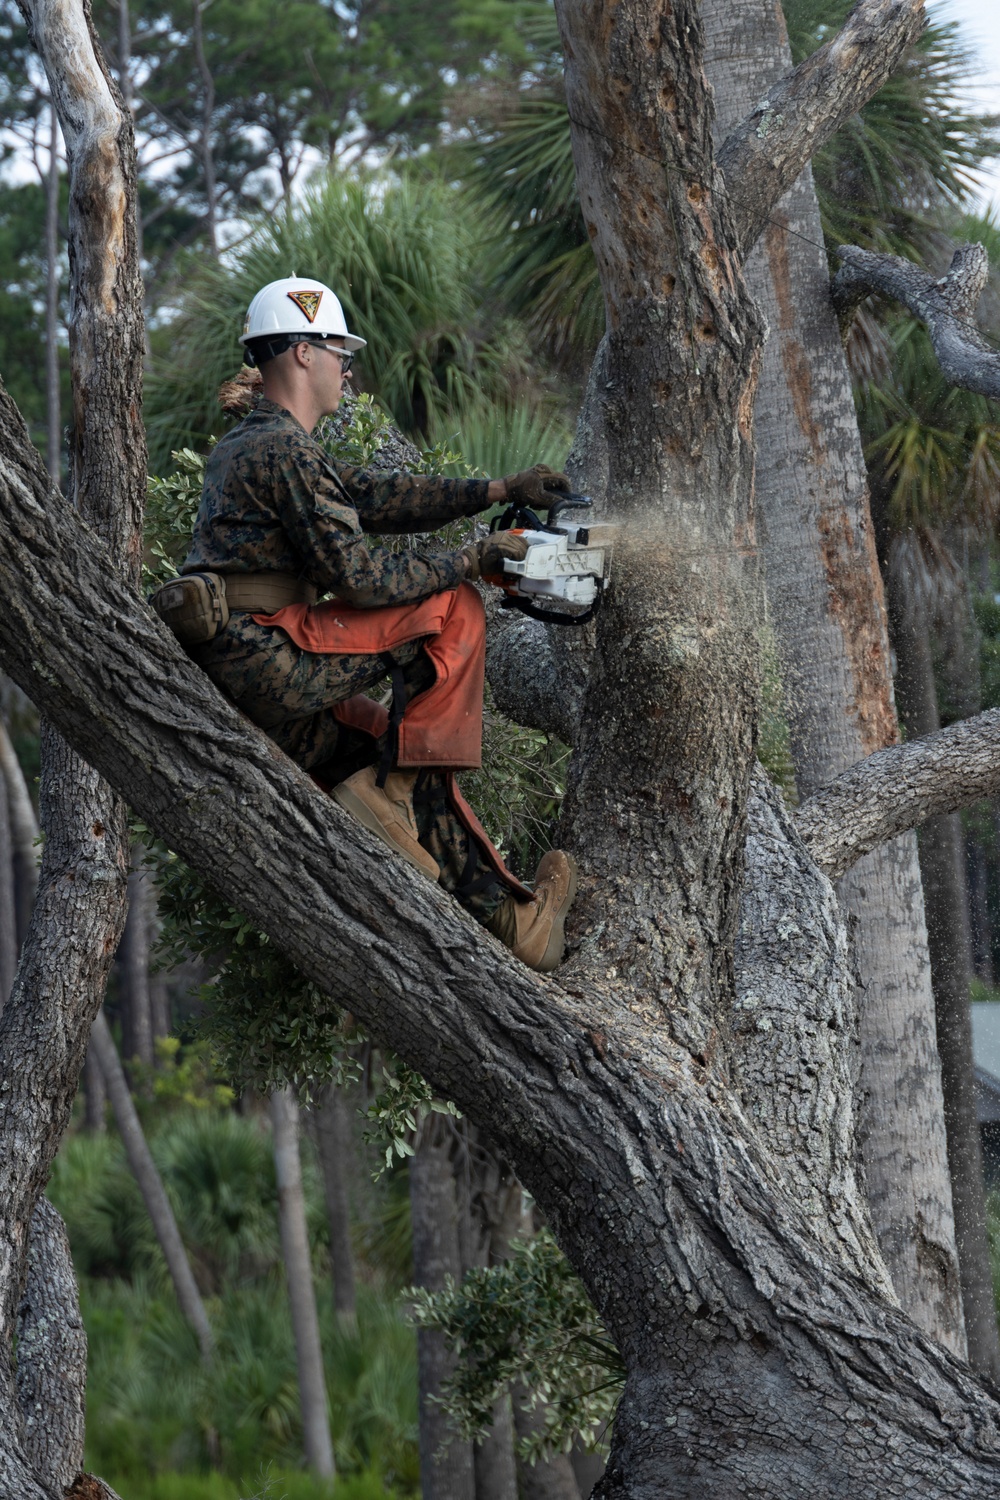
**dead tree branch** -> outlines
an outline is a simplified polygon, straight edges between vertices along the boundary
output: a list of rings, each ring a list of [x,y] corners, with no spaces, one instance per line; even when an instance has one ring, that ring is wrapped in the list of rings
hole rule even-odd
[[[1000,355],[988,345],[972,321],[978,300],[988,278],[988,255],[982,244],[967,244],[956,250],[946,276],[936,279],[904,258],[866,251],[852,245],[837,248],[842,264],[832,283],[832,295],[844,335],[858,306],[866,296],[875,293],[897,300],[926,325],[943,374],[951,384],[991,398],[1000,398]]]
[[[818,865],[832,880],[840,876],[867,852],[936,815],[952,812],[1000,791],[1000,710],[990,710],[930,735],[876,753],[847,770],[800,807],[795,818],[796,828]]]
[[[728,138],[717,155],[717,164],[725,176],[738,247],[744,256],[752,249],[775,205],[823,143],[884,84],[894,70],[906,48],[917,40],[925,24],[923,0],[871,0],[857,5],[838,35],[769,89],[766,96]]]

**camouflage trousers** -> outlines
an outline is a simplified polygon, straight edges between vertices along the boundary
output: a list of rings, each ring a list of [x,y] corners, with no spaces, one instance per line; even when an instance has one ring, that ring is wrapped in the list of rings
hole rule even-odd
[[[292,759],[331,787],[381,758],[385,745],[362,731],[337,722],[332,707],[355,695],[373,689],[387,676],[386,660],[375,655],[318,655],[298,648],[279,628],[258,625],[247,612],[234,612],[226,629],[211,642],[191,649],[191,655],[220,689]],[[430,769],[418,773],[413,800],[420,842],[441,868],[440,884],[484,926],[509,894],[499,880],[480,863],[477,847],[449,804],[443,774]],[[419,640],[396,648],[390,658],[401,669],[406,703],[433,685],[436,673]]]

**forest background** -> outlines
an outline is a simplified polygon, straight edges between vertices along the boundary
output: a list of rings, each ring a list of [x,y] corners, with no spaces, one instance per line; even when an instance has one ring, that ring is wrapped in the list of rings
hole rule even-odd
[[[435,1494],[427,1450],[444,1432],[432,1398],[456,1363],[432,1327],[414,1333],[410,1288],[472,1273],[468,1299],[434,1304],[420,1318],[447,1322],[501,1369],[503,1394],[471,1378],[453,1402],[481,1435],[471,1468],[475,1495],[588,1494],[616,1389],[615,1358],[517,1188],[472,1130],[345,1024],[335,1060],[289,1033],[296,976],[272,958],[263,939],[137,827],[129,920],[106,1007],[116,1049],[93,1048],[74,1124],[49,1189],[68,1225],[89,1337],[88,1462],[128,1497],[316,1496],[330,1490],[330,1447],[342,1496]],[[146,420],[152,456],[147,569],[160,574],[182,550],[209,441],[228,425],[216,392],[239,368],[235,336],[251,294],[266,280],[295,270],[330,282],[368,345],[354,383],[365,396],[324,433],[333,450],[351,458],[501,475],[540,459],[561,466],[604,313],[577,205],[554,19],[541,0],[430,4],[209,3],[94,7],[107,54],[133,112],[142,163],[142,238],[149,336]],[[1000,435],[991,403],[945,387],[919,327],[899,311],[871,308],[857,321],[849,350],[891,615],[920,614],[940,724],[1000,703],[1000,596],[995,551]],[[995,122],[962,103],[972,64],[953,28],[933,26],[891,82],[813,161],[828,241],[896,251],[942,271],[956,241],[981,239],[996,262],[997,229],[971,214],[978,172],[995,157]],[[20,142],[0,194],[0,369],[54,475],[65,471],[64,186],[49,100],[15,7],[0,5],[2,121]],[[516,868],[529,874],[557,816],[565,747],[490,710],[486,769],[467,790]],[[0,992],[8,992],[33,888],[38,727],[31,705],[4,683],[0,709],[13,754],[0,756]],[[978,999],[1000,999],[1000,826],[993,803],[967,813],[945,896],[966,913],[958,986]],[[796,795],[777,662],[772,663],[762,758],[791,801]],[[797,0],[785,12],[796,61],[842,21],[846,5]],[[308,1106],[302,1114],[268,1068],[272,1049],[298,1046]],[[301,1215],[281,1215],[290,1139],[304,1171]],[[315,1310],[288,1301],[302,1286],[303,1246]],[[180,1235],[180,1253],[163,1226],[158,1181]],[[538,1405],[508,1375],[533,1373]],[[1000,305],[987,299],[986,322],[1000,335]],[[991,1240],[1000,1241],[1000,1204],[991,1204]],[[308,1365],[309,1319],[322,1356]],[[195,1291],[185,1304],[179,1252]]]

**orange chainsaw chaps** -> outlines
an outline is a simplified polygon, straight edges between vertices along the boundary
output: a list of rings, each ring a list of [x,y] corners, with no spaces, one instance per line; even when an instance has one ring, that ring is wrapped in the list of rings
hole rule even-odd
[[[299,648],[316,654],[380,655],[420,638],[437,674],[433,686],[412,700],[405,710],[399,732],[397,764],[400,768],[478,769],[482,762],[482,709],[485,675],[485,612],[479,593],[469,583],[461,583],[456,590],[439,593],[417,603],[358,610],[330,600],[316,605],[293,604],[269,615],[253,615],[256,623],[282,629]],[[346,715],[360,712],[353,699],[333,710],[343,722],[353,722]]]

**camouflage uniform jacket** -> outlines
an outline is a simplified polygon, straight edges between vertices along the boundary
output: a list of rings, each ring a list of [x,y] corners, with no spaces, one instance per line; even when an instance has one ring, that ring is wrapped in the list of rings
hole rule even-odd
[[[400,533],[430,531],[456,518],[474,515],[488,507],[488,480],[455,480],[400,472],[368,471],[335,462],[284,407],[264,398],[244,420],[218,442],[209,459],[192,544],[181,571],[254,572],[273,571],[294,574],[348,604],[362,608],[414,602],[456,586],[468,576],[463,555],[430,544],[395,552],[365,543],[363,532]]]

